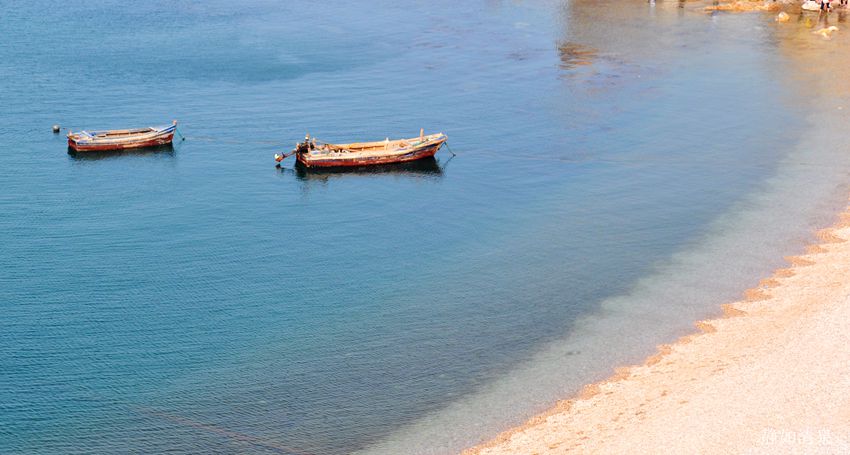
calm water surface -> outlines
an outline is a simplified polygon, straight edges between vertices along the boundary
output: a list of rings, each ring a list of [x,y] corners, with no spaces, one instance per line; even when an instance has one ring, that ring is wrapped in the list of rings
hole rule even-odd
[[[479,1],[271,2],[145,2],[128,9],[123,2],[38,1],[5,4],[0,28],[0,453],[246,453],[337,454],[363,450],[445,453],[479,441],[588,380],[602,377],[630,344],[614,327],[595,330],[607,339],[595,365],[573,368],[577,383],[552,377],[530,403],[499,410],[480,422],[474,406],[450,416],[444,411],[496,384],[554,342],[577,333],[579,322],[709,234],[709,226],[769,180],[800,136],[806,111],[778,74],[786,61],[762,15],[711,16],[671,3],[620,2],[608,11],[604,1],[523,2]],[[309,132],[329,141],[418,135],[419,129],[447,132],[456,157],[443,150],[433,162],[368,173],[308,173],[274,168],[272,158]],[[50,134],[53,122],[72,128],[111,128],[164,123],[176,118],[188,140],[158,153],[69,156],[62,135]],[[416,430],[426,421],[452,424],[439,438]],[[653,342],[661,341],[656,319],[634,320]],[[715,304],[743,289],[736,281],[710,297]],[[676,313],[686,319],[715,310],[706,306]],[[534,375],[505,390],[536,389]]]

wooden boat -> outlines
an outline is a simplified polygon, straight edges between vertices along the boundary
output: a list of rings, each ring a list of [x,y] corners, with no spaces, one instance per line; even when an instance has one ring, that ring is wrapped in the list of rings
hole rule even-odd
[[[176,130],[177,122],[175,121],[167,126],[120,130],[84,131],[68,133],[68,146],[75,151],[103,151],[150,147],[171,144]]]
[[[434,156],[446,141],[448,137],[443,133],[424,135],[424,131],[420,131],[420,136],[408,139],[390,140],[368,142],[337,144],[324,143],[308,136],[291,153],[284,155],[276,155],[275,159],[279,163],[288,156],[295,154],[298,162],[309,168],[354,167],[408,162]]]

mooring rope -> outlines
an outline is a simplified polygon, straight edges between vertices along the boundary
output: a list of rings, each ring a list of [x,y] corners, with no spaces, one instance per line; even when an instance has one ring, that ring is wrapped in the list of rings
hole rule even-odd
[[[440,147],[445,146],[448,151],[453,155],[451,156],[457,156],[455,152],[449,147],[447,139],[442,145],[442,146]]]

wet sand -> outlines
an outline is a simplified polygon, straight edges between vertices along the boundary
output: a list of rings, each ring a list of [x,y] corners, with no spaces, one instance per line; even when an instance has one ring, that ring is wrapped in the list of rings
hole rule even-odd
[[[587,386],[577,398],[559,403],[553,410],[534,418],[521,427],[503,433],[493,441],[465,452],[472,454],[619,453],[850,453],[850,268],[850,206],[835,227],[818,232],[819,243],[810,245],[806,255],[786,258],[790,267],[779,269],[757,287],[747,291],[743,300],[724,306],[724,317],[696,323],[699,333],[681,338],[674,344],[660,346],[658,353],[639,366],[622,368],[609,380]]]

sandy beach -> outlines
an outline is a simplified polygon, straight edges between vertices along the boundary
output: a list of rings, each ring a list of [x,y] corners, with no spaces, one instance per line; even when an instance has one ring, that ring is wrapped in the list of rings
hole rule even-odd
[[[578,398],[560,402],[554,409],[527,422],[524,426],[501,434],[496,440],[464,452],[470,454],[623,453],[848,453],[850,447],[850,304],[850,208],[835,227],[818,232],[819,243],[810,246],[806,255],[786,258],[790,264],[745,293],[745,299],[724,306],[724,317],[695,323],[699,333],[681,338],[674,344],[660,346],[658,353],[639,366],[622,368],[609,380],[586,387]]]

